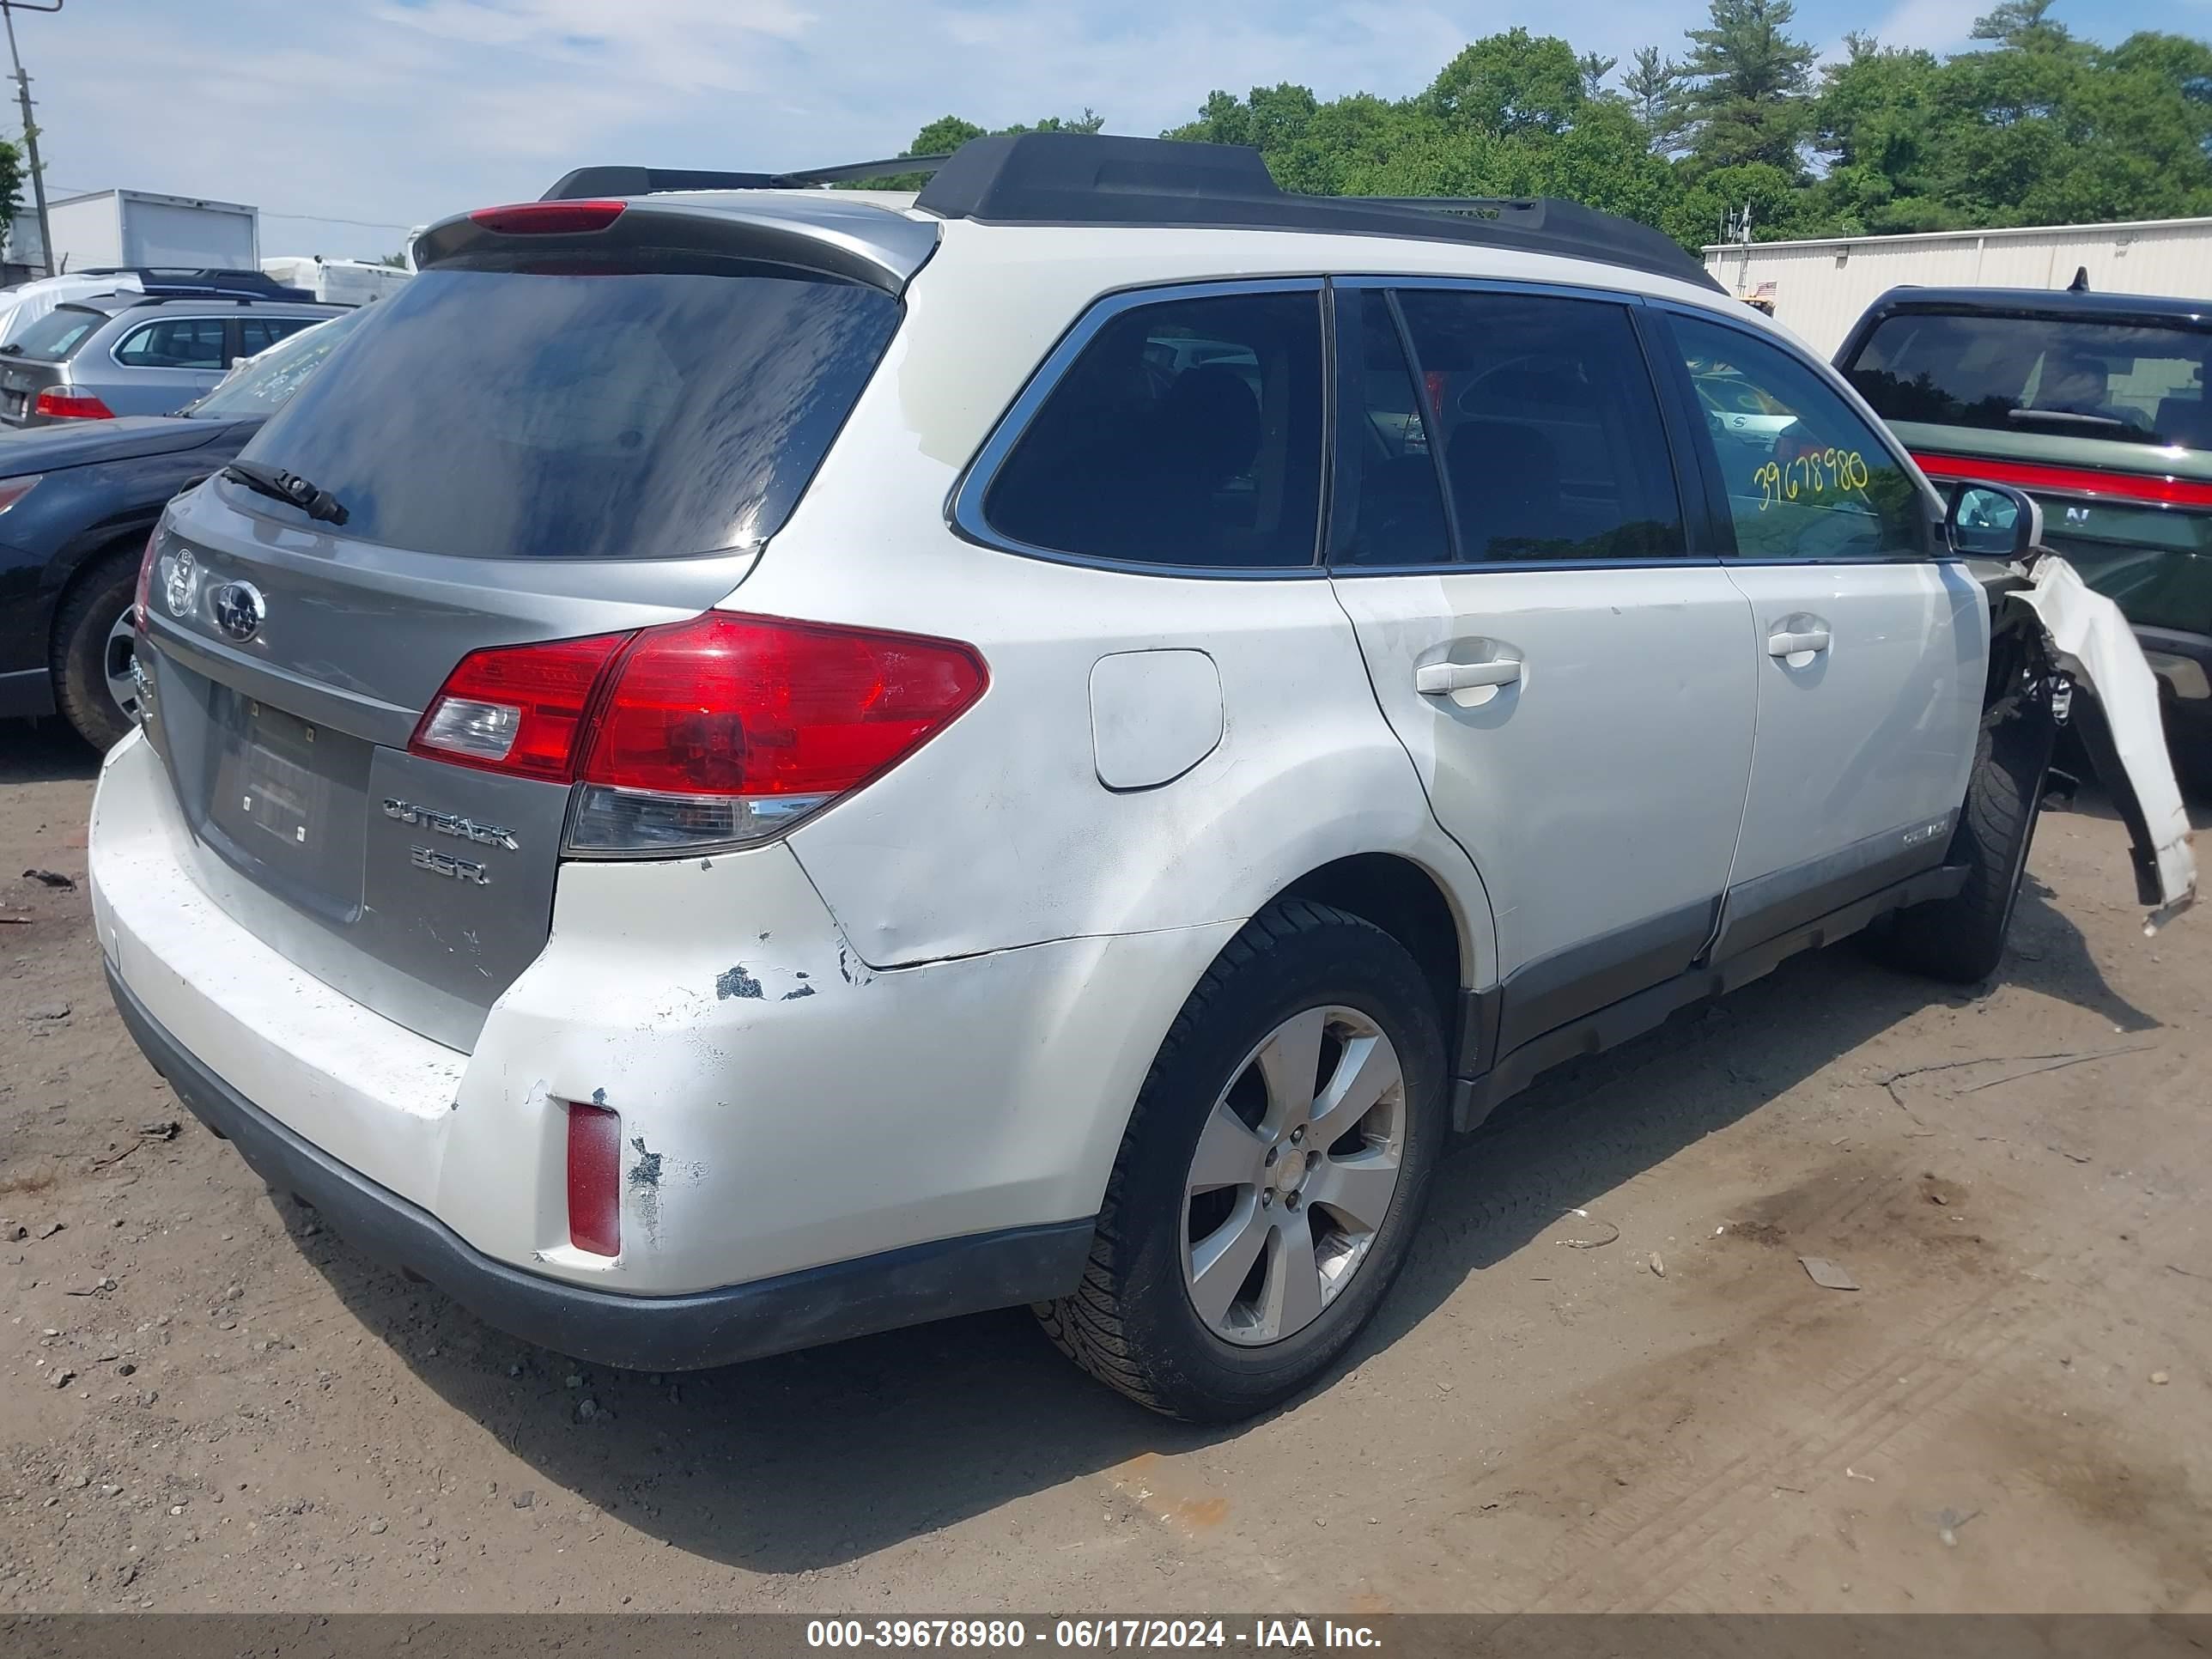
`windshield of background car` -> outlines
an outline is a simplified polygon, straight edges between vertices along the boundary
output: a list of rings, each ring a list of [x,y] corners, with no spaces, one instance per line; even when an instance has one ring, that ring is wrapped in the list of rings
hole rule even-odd
[[[341,535],[430,554],[508,558],[668,557],[757,544],[780,529],[880,361],[900,319],[899,302],[874,289],[810,276],[550,268],[526,272],[431,269],[373,307],[349,343],[256,434],[241,457],[296,474],[335,495],[348,513]],[[295,507],[256,496],[240,499],[246,511],[306,522]]]
[[[289,400],[369,313],[364,307],[295,334],[256,356],[184,412],[198,419],[243,419],[266,416]]]
[[[59,307],[26,326],[15,343],[15,349],[10,355],[47,362],[59,362],[68,360],[94,331],[110,320],[105,313],[80,307]]]
[[[2061,318],[1908,312],[1892,313],[1875,326],[1844,372],[1873,408],[1889,421],[2212,449],[2212,404],[2206,402],[2212,362],[2212,330]]]

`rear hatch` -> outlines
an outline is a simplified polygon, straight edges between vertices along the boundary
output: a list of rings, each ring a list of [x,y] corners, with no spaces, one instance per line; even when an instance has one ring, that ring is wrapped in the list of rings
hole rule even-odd
[[[24,425],[33,416],[38,393],[66,380],[65,365],[110,319],[107,313],[87,306],[63,305],[30,324],[0,356],[0,420],[10,425]]]
[[[2013,484],[2037,497],[2045,514],[2045,542],[2073,562],[2088,586],[2114,599],[2137,628],[2212,635],[2212,326],[2180,319],[1917,306],[1906,301],[1867,328],[1838,364],[1934,478],[1973,477]]]
[[[201,882],[234,919],[316,976],[406,1027],[459,1048],[472,1046],[487,1009],[544,945],[573,787],[556,776],[409,751],[411,735],[458,664],[488,647],[613,634],[692,617],[726,596],[788,514],[885,351],[902,313],[894,275],[861,281],[842,255],[809,264],[806,238],[784,236],[770,262],[721,224],[606,204],[601,215],[453,222],[425,237],[430,267],[380,304],[240,456],[241,471],[307,482],[273,496],[225,472],[173,505],[151,551],[145,609],[154,696],[148,725],[192,834]]]

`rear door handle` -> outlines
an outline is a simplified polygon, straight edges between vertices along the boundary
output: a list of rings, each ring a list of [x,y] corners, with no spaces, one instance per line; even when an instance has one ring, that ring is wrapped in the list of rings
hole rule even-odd
[[[1518,659],[1505,659],[1472,663],[1438,662],[1418,666],[1415,679],[1417,691],[1425,696],[1447,696],[1458,691],[1486,687],[1499,687],[1519,682],[1522,665]]]
[[[1767,648],[1770,655],[1776,658],[1784,658],[1801,653],[1819,653],[1826,651],[1831,646],[1831,632],[1825,625],[1815,625],[1796,631],[1778,631],[1768,635]]]

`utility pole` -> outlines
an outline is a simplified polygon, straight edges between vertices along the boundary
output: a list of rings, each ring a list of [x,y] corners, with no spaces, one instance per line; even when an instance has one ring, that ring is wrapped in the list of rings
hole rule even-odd
[[[38,130],[33,118],[27,76],[22,68],[13,28],[13,10],[18,8],[38,12],[59,13],[65,0],[52,0],[51,4],[35,3],[35,0],[0,0],[0,19],[4,19],[21,106],[27,162],[33,186],[45,275],[55,275],[54,255],[46,192],[37,144]]]

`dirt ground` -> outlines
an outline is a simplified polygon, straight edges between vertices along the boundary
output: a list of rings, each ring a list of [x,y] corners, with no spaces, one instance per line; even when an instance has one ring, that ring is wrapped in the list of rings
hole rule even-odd
[[[2094,800],[2045,817],[2007,970],[1986,994],[1959,995],[1878,969],[1847,946],[1796,961],[1726,1003],[1547,1079],[1454,1155],[1397,1293],[1339,1375],[1289,1410],[1226,1433],[1187,1430],[1131,1408],[1063,1365],[1018,1311],[966,1320],[718,1372],[657,1377],[584,1368],[492,1333],[428,1290],[367,1265],[198,1127],[141,1060],[104,994],[82,881],[91,762],[52,726],[0,728],[0,1612],[85,1609],[1285,1612],[1554,1609],[2212,1609],[2212,914],[2144,938],[2118,824]],[[1827,1257],[1861,1288],[1821,1289],[1799,1256]]]

